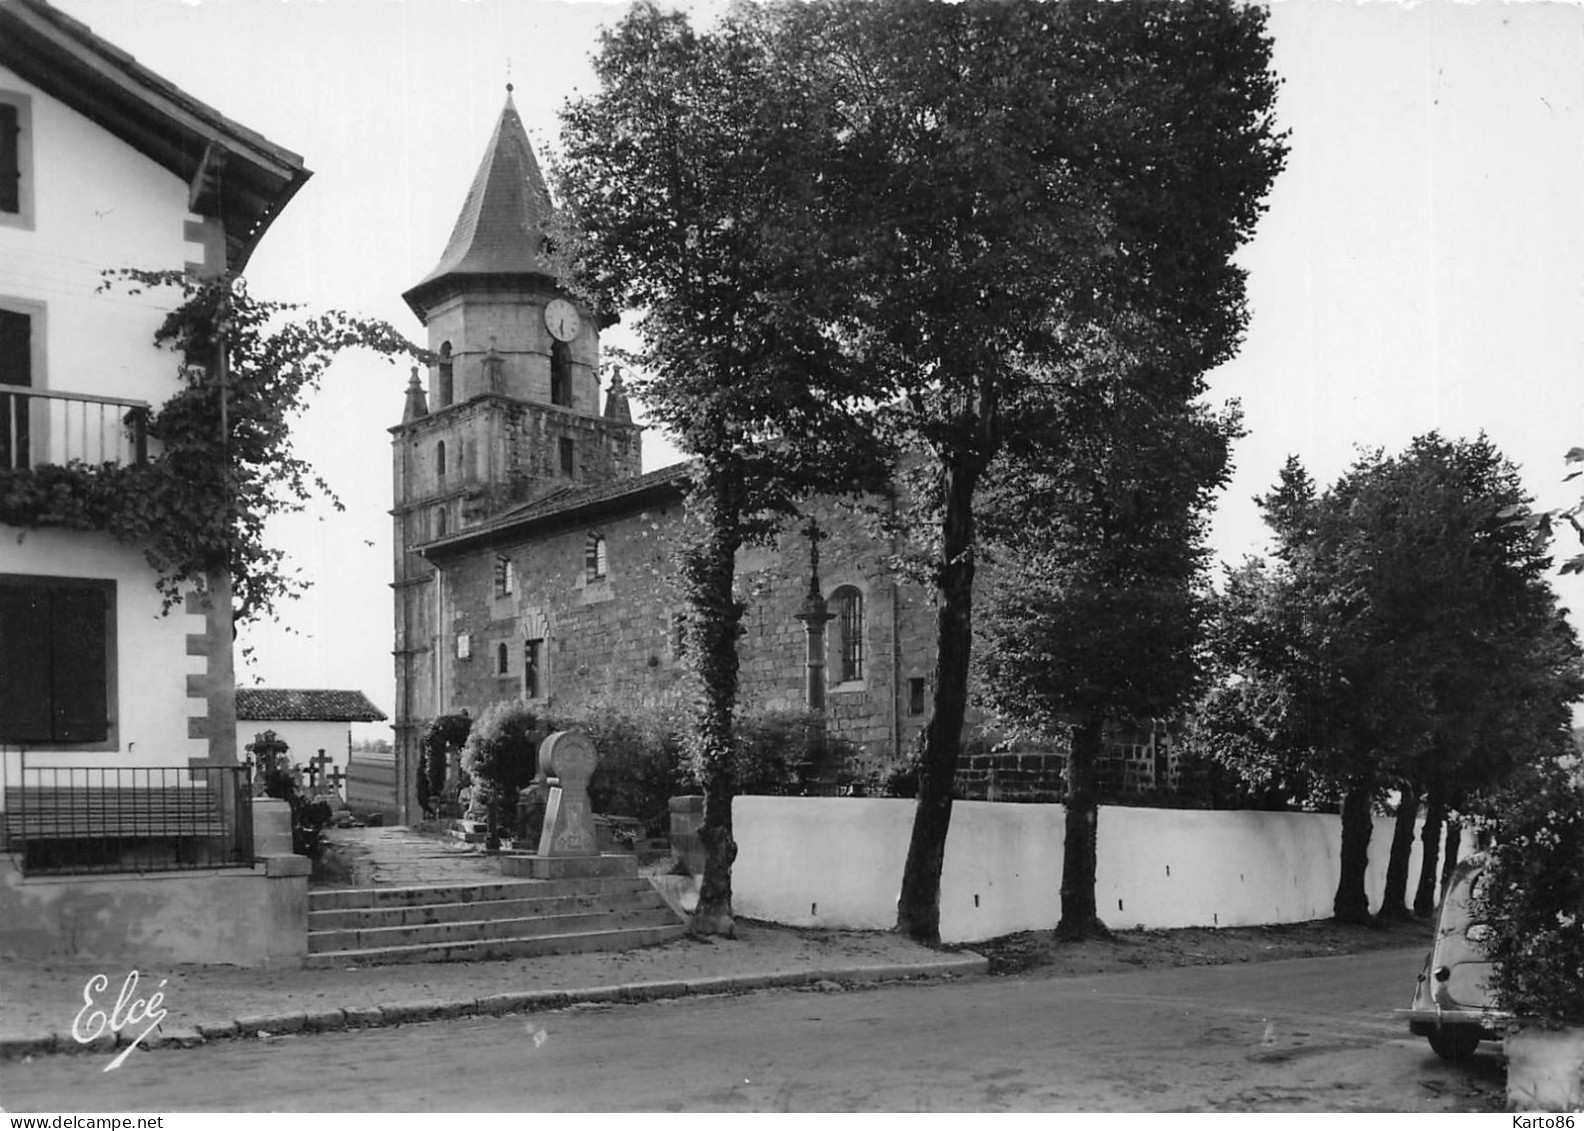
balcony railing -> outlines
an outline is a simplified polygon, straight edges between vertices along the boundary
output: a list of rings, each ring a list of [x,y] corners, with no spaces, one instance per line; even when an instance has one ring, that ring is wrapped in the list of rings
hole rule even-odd
[[[8,849],[19,861],[24,875],[132,872],[249,867],[253,864],[252,806],[249,767],[29,767],[23,758],[17,785],[6,785],[0,823]]]
[[[76,460],[90,465],[143,463],[147,456],[146,422],[151,408],[146,402],[6,384],[0,384],[0,469],[27,469],[43,464],[64,464]]]

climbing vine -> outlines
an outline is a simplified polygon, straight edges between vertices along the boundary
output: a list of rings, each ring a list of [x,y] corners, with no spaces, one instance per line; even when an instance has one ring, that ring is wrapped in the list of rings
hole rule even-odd
[[[298,595],[308,584],[292,571],[283,551],[266,541],[266,525],[271,516],[301,511],[316,496],[343,510],[333,490],[295,450],[290,426],[336,355],[353,348],[368,349],[394,362],[403,355],[425,362],[428,355],[387,323],[335,311],[303,317],[301,306],[252,298],[240,278],[198,279],[183,272],[125,269],[106,272],[101,290],[119,288],[131,294],[167,288],[181,297],[155,333],[155,342],[180,357],[181,390],[143,421],[152,446],[149,458],[140,463],[44,465],[33,469],[0,469],[0,522],[16,526],[106,530],[123,542],[140,546],[158,575],[157,585],[167,611],[213,570],[229,568],[237,622],[274,615],[278,599]]]

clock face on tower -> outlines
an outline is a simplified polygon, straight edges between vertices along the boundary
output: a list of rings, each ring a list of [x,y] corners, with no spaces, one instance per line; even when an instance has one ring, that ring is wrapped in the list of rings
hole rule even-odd
[[[551,334],[560,341],[569,342],[577,336],[581,322],[580,317],[575,307],[565,299],[557,298],[548,303],[544,311],[545,323]]]

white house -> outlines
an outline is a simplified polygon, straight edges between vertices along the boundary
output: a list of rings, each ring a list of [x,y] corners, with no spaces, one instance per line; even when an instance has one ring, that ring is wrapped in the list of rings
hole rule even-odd
[[[0,0],[0,757],[7,789],[0,793],[10,857],[29,873],[36,841],[50,851],[77,834],[62,831],[69,819],[94,825],[100,816],[79,804],[91,777],[116,790],[216,788],[214,778],[188,777],[189,766],[229,767],[237,764],[229,580],[221,570],[207,578],[211,601],[196,598],[166,615],[142,550],[97,531],[38,524],[5,504],[67,463],[124,464],[157,456],[137,425],[140,410],[156,410],[181,388],[180,358],[152,340],[174,299],[168,294],[100,290],[106,269],[188,270],[208,275],[239,272],[279,211],[310,176],[299,157],[204,105],[42,0]],[[20,891],[36,905],[45,890],[0,883],[0,940],[27,951]],[[121,831],[131,840],[151,840],[147,819],[124,817]],[[118,848],[93,863],[114,871]],[[31,822],[27,851],[19,851],[23,820]],[[45,811],[53,803],[73,810],[69,815]],[[31,795],[34,813],[18,815]]]
[[[272,731],[288,745],[291,761],[303,766],[315,765],[315,784],[322,784],[328,774],[343,797],[351,745],[351,722],[381,722],[388,718],[359,690],[238,688],[236,693],[237,715],[237,749],[243,752],[261,732]]]

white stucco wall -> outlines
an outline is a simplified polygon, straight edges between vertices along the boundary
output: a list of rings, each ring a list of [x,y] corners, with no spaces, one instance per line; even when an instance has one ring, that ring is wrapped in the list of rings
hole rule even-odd
[[[168,295],[96,294],[105,268],[181,269],[187,261],[202,261],[202,247],[186,241],[187,187],[181,179],[7,69],[0,66],[0,90],[28,95],[31,101],[34,222],[32,229],[0,224],[0,297],[43,303],[46,339],[44,372],[32,375],[36,387],[144,400],[158,406],[180,388],[175,355],[153,347],[152,336],[172,301]]]
[[[204,658],[187,655],[187,635],[202,633],[205,620],[178,607],[163,616],[154,574],[139,552],[103,534],[48,529],[30,530],[19,540],[14,529],[0,527],[0,573],[100,578],[115,581],[115,714],[117,751],[27,750],[28,766],[81,765],[187,766],[190,759],[207,755],[206,741],[189,738],[188,717],[204,715],[204,701],[187,697],[187,674],[204,672]],[[18,784],[18,750],[7,748],[3,759],[7,783]]]
[[[187,187],[182,180],[4,67],[0,67],[0,91],[27,97],[33,212],[30,227],[0,222],[0,302],[34,316],[35,362],[32,383],[39,388],[145,401],[157,407],[180,388],[177,356],[152,344],[154,333],[174,299],[172,294],[98,293],[104,268],[170,269],[203,259],[203,248],[186,240]],[[58,530],[21,531],[0,525],[0,573],[112,579],[116,587],[116,750],[28,752],[28,765],[183,765],[207,752],[205,742],[188,738],[188,716],[204,714],[203,700],[188,700],[186,675],[204,671],[203,659],[187,656],[186,634],[203,632],[203,620],[178,610],[162,617],[155,579],[140,550],[96,533]],[[62,453],[42,445],[60,410],[41,398],[33,402],[35,458],[52,462]],[[16,750],[6,750],[4,760],[8,782],[16,780]]]
[[[239,719],[237,727],[237,748],[239,758],[247,758],[246,748],[262,731],[271,730],[287,743],[290,757],[294,763],[305,766],[322,748],[336,767],[345,773],[347,768],[350,724],[346,722],[321,721],[315,722],[289,721],[264,721]]]
[[[1100,811],[1096,897],[1100,916],[1111,928],[1237,925],[1303,921],[1330,916],[1338,873],[1340,823],[1334,815],[1107,808]],[[914,802],[894,799],[740,797],[734,801],[734,828],[740,851],[733,870],[734,910],[743,916],[802,926],[888,929],[895,924],[895,906],[913,818]],[[941,935],[945,942],[968,942],[1028,929],[1049,929],[1059,920],[1064,814],[1062,806],[956,802],[953,811],[942,876]],[[1379,817],[1372,840],[1367,888],[1374,902],[1382,891],[1393,822]],[[1409,881],[1416,880],[1419,856],[1416,839]]]

